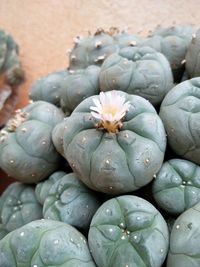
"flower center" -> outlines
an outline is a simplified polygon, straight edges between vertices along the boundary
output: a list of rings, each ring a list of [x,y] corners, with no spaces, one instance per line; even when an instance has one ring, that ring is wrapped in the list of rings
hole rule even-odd
[[[122,125],[122,120],[128,110],[130,106],[129,101],[125,102],[125,97],[119,94],[119,92],[115,91],[110,91],[105,93],[103,92],[100,93],[99,98],[93,98],[93,101],[95,105],[90,107],[92,116],[97,119],[99,120],[99,122],[97,126],[98,128],[102,128],[106,130],[111,133],[115,133],[119,131],[121,129]]]
[[[118,112],[118,108],[117,107],[112,105],[113,106],[107,106],[103,107],[102,115],[103,114],[110,114],[114,117],[117,113]]]

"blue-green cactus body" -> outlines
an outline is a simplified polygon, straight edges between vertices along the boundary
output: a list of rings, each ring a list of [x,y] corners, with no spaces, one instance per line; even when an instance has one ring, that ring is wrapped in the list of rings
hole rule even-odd
[[[71,71],[66,79],[65,91],[64,89],[62,92],[62,96],[60,101],[62,109],[64,110],[64,112],[68,114],[72,112],[79,103],[84,99],[90,96],[95,95],[99,93],[99,74],[100,68],[97,66],[93,65],[86,68],[87,69],[82,69],[74,71]]]
[[[54,171],[57,169],[60,161],[60,157],[55,148],[52,141],[52,131],[56,124],[63,120],[64,115],[55,105],[42,101],[37,101],[27,106],[21,111],[17,113],[15,117],[8,122],[5,128],[1,131],[0,154],[0,167],[8,174],[23,182],[30,183],[36,182],[49,176]]]
[[[200,209],[199,202],[198,204],[182,213],[175,222],[170,236],[170,246],[167,261],[167,267],[175,267],[179,266],[184,267],[196,267],[200,266]]]
[[[69,173],[64,176],[57,181],[52,185],[46,198],[44,202],[43,208],[43,212],[44,218],[62,221],[69,224],[81,229],[88,230],[90,222],[94,213],[95,213],[100,204],[97,198],[92,191],[85,186],[77,177],[74,173]]]
[[[169,61],[173,72],[175,82],[179,82],[184,71],[185,59],[187,51],[187,50],[192,39],[192,35],[194,30],[193,27],[188,25],[189,26],[175,26],[167,28],[159,28],[153,32],[149,38],[143,40],[143,42],[142,46],[149,46],[164,54]]]
[[[120,50],[118,54],[114,54],[108,57],[104,62],[101,68],[99,80],[100,80],[100,89],[103,91],[115,90],[119,90],[124,91],[130,94],[138,95],[143,97],[150,101],[154,105],[158,105],[162,100],[166,94],[173,86],[173,79],[171,69],[168,61],[162,54],[157,52],[151,48],[147,47],[140,48],[136,47],[128,47]]]
[[[64,155],[75,173],[86,185],[95,190],[112,194],[116,194],[133,191],[149,183],[153,178],[154,174],[158,172],[162,164],[166,145],[166,138],[164,128],[162,123],[154,108],[148,101],[141,97],[127,94],[123,92],[119,92],[126,100],[130,101],[130,109],[124,118],[121,130],[117,133],[109,133],[102,129],[96,128],[98,121],[91,116],[90,111],[90,106],[93,106],[93,97],[98,98],[99,96],[90,97],[81,102],[73,112],[70,117],[66,118],[65,122],[63,138]]]
[[[33,101],[37,101],[42,100],[53,104],[59,107],[60,107],[60,100],[62,96],[62,92],[65,90],[66,86],[66,80],[68,76],[68,71],[66,70],[60,70],[62,71],[53,72],[42,78],[34,82],[30,89],[29,96]]]
[[[88,37],[81,38],[77,37],[75,40],[75,45],[70,54],[69,60],[70,60],[69,68],[72,70],[78,69],[82,69],[94,64],[99,65],[101,65],[105,58],[109,55],[118,50],[118,46],[115,42],[111,34],[107,33],[104,30],[100,29],[93,35],[89,35]]]
[[[199,145],[200,147],[199,132],[199,124],[200,96],[200,78],[195,78],[183,82],[174,87],[166,96],[163,101],[161,105],[160,112],[160,116],[164,124],[167,134],[169,143],[174,152],[178,155],[195,163],[200,164],[200,152]]]
[[[0,223],[0,240],[4,238],[9,232],[6,228],[4,224]]]
[[[73,227],[65,223],[49,220],[37,220],[11,232],[0,241],[0,254],[1,256],[0,267],[23,267],[27,266],[36,267],[47,267],[51,266],[58,267],[60,266],[65,267],[96,267],[91,257],[85,237]]]
[[[200,167],[197,165],[189,161],[180,159],[173,159],[164,163],[159,172],[156,178],[153,183],[153,195],[158,205],[162,208],[169,213],[175,214],[179,214],[196,204],[200,201]]]
[[[17,103],[18,97],[18,90],[20,86],[24,79],[24,73],[19,57],[19,50],[18,46],[12,37],[4,32],[3,30],[0,30],[0,127],[2,128],[13,113]]]
[[[145,200],[136,196],[124,195],[107,201],[98,209],[93,218],[90,227],[88,238],[89,245],[91,252],[98,267],[113,267],[117,266],[122,267],[126,266],[133,267],[160,267],[165,259],[168,249],[168,229],[165,221],[162,216],[154,206]]]
[[[67,116],[63,121],[57,124],[54,128],[52,132],[52,140],[54,145],[56,149],[60,154],[61,155],[64,157],[65,157],[64,154],[63,139],[63,135],[65,128],[65,121],[67,120]]]
[[[45,200],[46,199],[53,184],[66,175],[66,173],[62,171],[56,171],[48,177],[49,178],[45,180],[38,183],[37,184],[35,188],[35,192],[37,200],[43,205]]]
[[[200,28],[193,36],[192,40],[189,45],[186,55],[186,69],[190,77],[191,78],[200,76],[200,61],[199,57],[200,49]]]
[[[14,40],[11,35],[7,35],[4,31],[0,30],[0,75],[5,74],[7,83],[13,86],[17,86],[18,85],[22,82],[24,78],[24,74],[19,57],[19,50],[18,46]]]
[[[113,35],[114,40],[117,44],[119,47],[120,48],[128,47],[133,46],[139,46],[142,41],[142,39],[137,35],[130,34],[126,32],[120,32]]]
[[[20,183],[16,182],[12,184],[4,191],[3,198],[4,199],[0,215],[1,215],[1,220],[3,224],[8,231],[12,231],[22,226],[31,221],[39,219],[43,217],[42,212],[42,207],[38,201],[37,200],[35,194],[35,190],[33,186],[27,185]]]

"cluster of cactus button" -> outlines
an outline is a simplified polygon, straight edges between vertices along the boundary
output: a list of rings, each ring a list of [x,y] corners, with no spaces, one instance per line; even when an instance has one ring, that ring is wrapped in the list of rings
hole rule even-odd
[[[24,73],[21,62],[19,56],[19,47],[13,37],[2,30],[0,30],[0,127],[2,127],[10,117],[15,109],[17,102],[18,98],[18,94],[19,88],[24,79]]]
[[[191,26],[174,26],[167,28],[159,28],[146,37],[126,33],[115,28],[105,31],[99,28],[94,35],[74,38],[74,46],[69,52],[69,66],[66,70],[55,71],[34,82],[30,89],[30,103],[15,114],[0,131],[0,167],[10,176],[14,177],[17,181],[8,186],[0,198],[0,267],[59,267],[162,267],[200,267],[200,119],[200,31]]]

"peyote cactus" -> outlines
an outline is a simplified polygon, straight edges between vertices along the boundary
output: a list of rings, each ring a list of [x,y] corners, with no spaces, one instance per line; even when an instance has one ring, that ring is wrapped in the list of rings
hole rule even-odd
[[[2,127],[6,122],[11,115],[16,105],[18,97],[18,87],[24,79],[24,74],[19,57],[19,50],[18,46],[12,37],[4,32],[3,30],[0,30],[0,126]]]
[[[11,85],[17,86],[21,83],[24,77],[24,73],[22,69],[20,60],[19,59],[19,48],[15,41],[14,40],[11,35],[7,35],[4,31],[0,30],[0,73],[1,75],[5,75],[6,82]]]
[[[95,190],[111,194],[116,194],[133,191],[147,184],[152,180],[154,175],[158,172],[162,164],[165,151],[166,141],[165,131],[162,123],[153,106],[144,98],[119,91],[112,91],[104,93],[102,91],[99,96],[93,96],[83,100],[65,121],[64,132],[60,138],[63,138],[64,154],[73,170],[82,181],[89,187]]]
[[[184,71],[185,63],[185,59],[188,47],[192,39],[192,37],[194,30],[192,26],[186,25],[188,26],[174,26],[166,28],[162,28],[162,27],[155,30],[149,37],[149,38],[144,39],[141,45],[144,46],[149,46],[164,54],[169,61],[170,64],[173,72],[175,82],[180,82],[182,75]]]
[[[60,156],[55,149],[51,137],[53,128],[58,123],[63,120],[64,114],[55,105],[42,101],[38,101],[28,105],[22,110],[17,112],[15,117],[9,121],[4,129],[0,132],[0,167],[9,175],[16,178],[18,180],[27,183],[35,183],[47,177],[58,168],[60,160]]]
[[[2,223],[8,231],[12,231],[34,220],[40,219],[43,217],[42,212],[42,207],[38,201],[37,200],[35,194],[35,190],[33,186],[27,185],[17,182],[15,182],[8,186],[8,187],[4,192],[2,197],[4,198],[0,215]]]
[[[99,88],[99,75],[100,67],[93,65],[84,69],[65,71],[60,71],[51,73],[45,77],[36,81],[32,86],[30,90],[29,96],[33,101],[37,101],[42,100],[53,104],[57,106],[62,108],[62,109],[67,117],[81,101],[89,96],[98,94],[100,89]]]
[[[200,28],[193,36],[192,40],[189,45],[186,55],[186,69],[190,77],[191,78],[200,76],[200,64],[199,60],[200,44]]]
[[[69,69],[73,70],[78,69],[82,69],[94,64],[100,66],[107,57],[113,53],[117,52],[120,48],[134,46],[138,45],[142,42],[140,37],[136,35],[130,34],[125,31],[120,31],[118,28],[112,27],[107,31],[102,29],[98,29],[94,35],[89,34],[89,36],[82,38],[78,36],[74,39],[74,44],[75,42],[74,48],[70,51],[70,55],[69,60],[70,60]]]
[[[53,72],[44,77],[40,79],[39,79],[33,83],[30,89],[29,96],[31,100],[36,101],[42,100],[53,104],[59,107],[60,107],[60,100],[62,96],[62,92],[65,90],[66,86],[66,80],[68,76],[68,71],[66,70],[62,70],[60,71]]]
[[[103,91],[115,90],[119,90],[124,91],[130,94],[138,95],[143,97],[150,101],[153,105],[157,105],[161,103],[162,100],[166,94],[173,86],[173,81],[172,72],[169,63],[166,58],[162,54],[157,52],[151,48],[147,47],[137,48],[139,47],[128,47],[120,50],[118,54],[113,54],[106,59],[101,67],[99,81],[100,79],[100,89]]]
[[[200,78],[198,77],[181,83],[175,86],[165,97],[161,105],[160,112],[160,116],[164,124],[167,134],[169,143],[174,152],[178,155],[195,163],[200,164],[200,157],[199,122],[199,118],[200,100],[199,102],[200,94]]]
[[[89,35],[88,37],[82,38],[78,36],[74,39],[74,43],[75,43],[74,47],[70,53],[70,60],[69,69],[73,70],[78,69],[83,69],[89,66],[90,65],[101,65],[105,58],[109,55],[118,50],[118,46],[115,42],[112,36],[112,33],[104,31],[103,29],[97,29],[97,30],[94,35]]]
[[[73,227],[67,224],[66,223],[43,219],[34,221],[26,225],[7,234],[0,242],[0,254],[1,256],[0,267],[20,267],[24,266],[39,267],[47,267],[51,266],[58,267],[94,267],[96,266],[91,257],[85,237]]]
[[[35,191],[36,197],[39,202],[39,203],[43,205],[45,200],[46,199],[53,184],[67,174],[63,171],[57,171],[53,173],[47,178],[47,179],[36,184]]]
[[[170,236],[170,246],[167,261],[167,267],[175,267],[179,266],[184,267],[196,267],[200,266],[200,205],[199,203],[182,213],[175,222]]]
[[[98,267],[114,267],[116,266],[123,267],[127,266],[132,267],[160,267],[164,260],[168,251],[168,245],[169,241],[167,224],[160,213],[152,204],[141,198],[129,195],[126,195],[114,198],[107,201],[98,209],[93,218],[90,227],[88,238],[89,246],[93,257]]]
[[[69,224],[79,229],[88,230],[92,217],[96,211],[100,204],[99,201],[92,191],[85,186],[77,177],[74,173],[69,173],[62,177],[56,182],[52,185],[46,198],[44,202],[43,209],[43,214],[45,219],[51,219],[64,222]]]
[[[87,69],[82,69],[74,71],[69,71],[69,74],[65,82],[65,87],[63,91],[62,92],[62,96],[60,102],[61,106],[63,110],[66,114],[70,114],[81,101],[86,98],[90,96],[98,94],[100,89],[99,88],[99,74],[100,68],[97,66],[93,65],[86,68]]]
[[[189,161],[180,159],[173,159],[164,163],[154,181],[153,182],[153,195],[158,205],[162,208],[169,213],[174,214],[179,214],[183,212],[187,209],[197,204],[200,200],[200,179],[199,181],[200,173],[200,167],[197,165]]]

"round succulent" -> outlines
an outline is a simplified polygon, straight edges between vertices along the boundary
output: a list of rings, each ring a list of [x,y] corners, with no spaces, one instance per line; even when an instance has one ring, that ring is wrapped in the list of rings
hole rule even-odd
[[[26,225],[7,234],[0,242],[0,249],[1,261],[0,265],[6,267],[30,266],[33,267],[46,267],[50,266],[59,267],[96,267],[91,257],[85,237],[73,227],[65,223],[61,222],[42,219],[44,220],[37,220],[27,224]]]
[[[164,260],[168,251],[168,245],[169,241],[167,224],[160,213],[152,204],[141,198],[129,195],[126,195],[114,198],[107,201],[98,209],[93,218],[89,229],[88,242],[93,257],[98,267],[132,266],[137,267],[160,267]]]
[[[68,118],[65,119],[64,133],[59,137],[63,139],[64,155],[75,173],[87,186],[97,191],[113,194],[116,194],[133,191],[147,184],[152,180],[154,175],[158,172],[162,164],[166,145],[166,140],[165,131],[161,120],[153,107],[149,102],[140,96],[132,95],[119,91],[110,91],[105,93],[101,91],[100,95],[90,97],[81,102]]]
[[[200,142],[199,135],[200,131],[199,125],[200,93],[200,78],[193,78],[177,85],[167,94],[163,101],[161,105],[160,112],[160,116],[164,124],[167,134],[169,143],[173,151],[178,155],[195,163],[200,164]]]
[[[55,105],[42,101],[37,101],[25,107],[24,109],[17,112],[15,117],[9,120],[5,128],[0,131],[0,167],[9,175],[16,178],[18,180],[27,183],[34,183],[46,178],[57,169],[60,161],[60,157],[55,148],[52,141],[52,131],[56,124],[63,120],[64,114]]]
[[[35,189],[33,186],[27,185],[17,182],[10,184],[3,194],[4,201],[3,202],[1,212],[1,220],[3,224],[8,231],[12,231],[34,220],[35,220],[39,219],[43,217],[42,212],[42,207],[38,201],[37,200],[35,194]]]
[[[57,171],[52,174],[45,180],[38,183],[37,184],[35,188],[35,191],[36,197],[39,202],[39,203],[43,205],[45,200],[49,194],[49,192],[53,184],[55,183],[64,176],[66,175],[66,173],[62,171]]]
[[[151,48],[147,47],[128,47],[120,50],[118,54],[112,54],[106,59],[101,67],[99,79],[100,81],[100,89],[103,91],[115,90],[119,90],[124,91],[130,94],[138,95],[143,97],[150,101],[154,105],[160,104],[164,97],[167,93],[173,86],[173,78],[171,69],[168,60],[162,54],[157,52]]]
[[[69,65],[69,69],[73,70],[78,69],[83,69],[91,65],[101,65],[105,58],[109,55],[118,50],[118,46],[114,40],[111,32],[107,32],[102,29],[97,29],[97,30],[94,35],[91,35],[91,34],[87,37],[82,38],[78,36],[74,39],[74,47],[70,52],[69,61],[70,61]]]
[[[24,77],[24,73],[22,69],[21,63],[19,57],[19,48],[18,46],[11,35],[6,34],[3,30],[0,30],[0,75],[5,75],[6,80],[8,84],[16,86],[20,84],[22,81]]]
[[[18,98],[18,90],[19,85],[23,82],[24,78],[24,74],[19,57],[19,48],[12,36],[7,34],[2,30],[0,30],[0,127],[2,127],[6,122],[12,114],[16,106]]]
[[[39,79],[33,83],[30,89],[29,96],[31,100],[36,101],[42,100],[53,104],[59,107],[60,107],[60,100],[64,91],[66,90],[66,80],[68,76],[68,71],[66,70],[62,70],[60,71],[53,72],[44,77],[40,79]]]
[[[99,74],[100,68],[97,66],[93,65],[86,68],[87,69],[82,69],[74,71],[69,71],[69,74],[65,82],[65,87],[63,91],[62,92],[62,96],[60,100],[60,103],[62,108],[66,114],[70,114],[81,101],[86,98],[90,96],[95,95],[99,93]]]
[[[188,25],[186,26],[182,26],[178,25],[180,26],[175,26],[164,28],[159,28],[154,31],[149,38],[144,39],[142,45],[145,46],[149,46],[155,49],[165,55],[169,62],[171,66],[173,73],[175,82],[179,82],[181,79],[182,75],[184,71],[185,63],[185,59],[187,51],[187,50],[192,39],[193,31],[194,31],[193,27]]]
[[[191,78],[200,76],[200,64],[199,60],[200,44],[200,28],[193,36],[192,40],[189,45],[186,56],[186,69],[190,77]]]
[[[175,267],[179,266],[184,267],[195,267],[200,266],[200,211],[200,207],[199,203],[182,213],[175,222],[170,236],[170,246],[167,261],[167,267]]]
[[[77,177],[74,173],[69,173],[62,177],[52,185],[46,198],[44,202],[43,208],[43,212],[44,218],[62,221],[69,224],[81,229],[87,230],[91,221],[92,217],[96,211],[100,204],[97,198],[92,191],[85,186]]]
[[[179,214],[189,208],[193,206],[200,201],[200,167],[197,165],[189,161],[180,159],[173,159],[164,163],[154,181],[153,182],[153,195],[158,205],[162,208],[169,213],[175,214]]]

